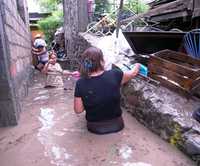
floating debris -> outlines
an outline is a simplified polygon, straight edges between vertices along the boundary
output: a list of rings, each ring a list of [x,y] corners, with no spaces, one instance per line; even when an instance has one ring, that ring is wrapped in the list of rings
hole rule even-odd
[[[130,158],[133,152],[131,147],[127,145],[123,146],[119,151],[120,156],[121,155],[123,159],[127,159]]]
[[[41,95],[43,96],[41,96],[34,98],[34,100],[32,101],[44,100],[50,99],[49,98],[48,94],[47,96]]]
[[[140,162],[134,163],[126,162],[128,163],[124,163],[123,166],[153,166],[151,165],[146,163]]]

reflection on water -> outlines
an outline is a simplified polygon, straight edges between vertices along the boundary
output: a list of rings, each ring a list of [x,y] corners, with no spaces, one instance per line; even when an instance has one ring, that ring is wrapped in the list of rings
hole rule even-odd
[[[38,118],[42,125],[42,126],[39,130],[37,137],[40,142],[44,147],[44,154],[45,156],[50,158],[51,160],[51,164],[53,164],[57,166],[69,166],[69,164],[67,164],[67,160],[69,159],[71,155],[66,152],[68,151],[64,148],[59,146],[54,140],[57,140],[53,138],[56,136],[61,136],[65,135],[65,132],[54,131],[53,128],[54,127],[56,123],[55,116],[55,110],[51,108],[40,108],[40,115]],[[52,132],[53,131],[55,132]]]
[[[127,159],[130,158],[133,152],[131,147],[127,145],[124,146],[123,145],[119,151],[120,156],[121,155],[123,159]]]
[[[152,166],[152,165],[145,163],[140,162],[134,163],[126,162],[128,163],[124,163],[123,166]]]

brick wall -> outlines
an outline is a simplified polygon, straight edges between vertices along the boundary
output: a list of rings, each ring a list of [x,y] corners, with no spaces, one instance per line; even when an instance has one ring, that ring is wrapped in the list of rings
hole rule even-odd
[[[0,120],[0,126],[16,125],[19,118],[19,114],[22,108],[20,104],[22,99],[27,95],[29,82],[32,71],[31,64],[31,37],[29,29],[28,13],[26,0],[0,0],[0,60]]]

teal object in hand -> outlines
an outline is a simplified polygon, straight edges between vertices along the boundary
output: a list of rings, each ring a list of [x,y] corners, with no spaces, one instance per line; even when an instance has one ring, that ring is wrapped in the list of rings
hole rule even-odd
[[[148,75],[148,68],[145,66],[141,64],[140,65],[139,74],[145,77],[149,76]],[[132,64],[130,67],[126,65],[125,64],[123,68],[121,68],[122,71],[126,71],[130,70],[134,68],[135,64]]]
[[[146,77],[147,77],[148,73],[148,68],[145,66],[141,64],[140,63],[140,67],[139,74],[140,74]]]
[[[146,77],[148,76],[148,68],[145,66],[141,64],[140,65],[139,74]],[[129,67],[132,69],[133,69],[135,65],[136,64],[134,64]]]

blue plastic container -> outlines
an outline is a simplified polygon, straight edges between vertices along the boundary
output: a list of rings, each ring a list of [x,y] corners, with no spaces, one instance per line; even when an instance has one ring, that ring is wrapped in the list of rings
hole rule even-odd
[[[148,68],[145,66],[141,64],[140,65],[140,69],[139,74],[140,74],[146,77],[148,76]]]
[[[145,66],[141,64],[140,63],[140,67],[139,74],[146,77],[148,76],[148,68]],[[126,71],[130,70],[134,68],[135,64],[131,65],[130,67],[126,66],[125,66],[122,68],[121,69],[122,71]]]
[[[145,66],[141,64],[140,65],[139,74],[146,77],[148,76],[148,68]],[[136,64],[134,64],[130,66],[130,69],[133,69],[135,65]]]

